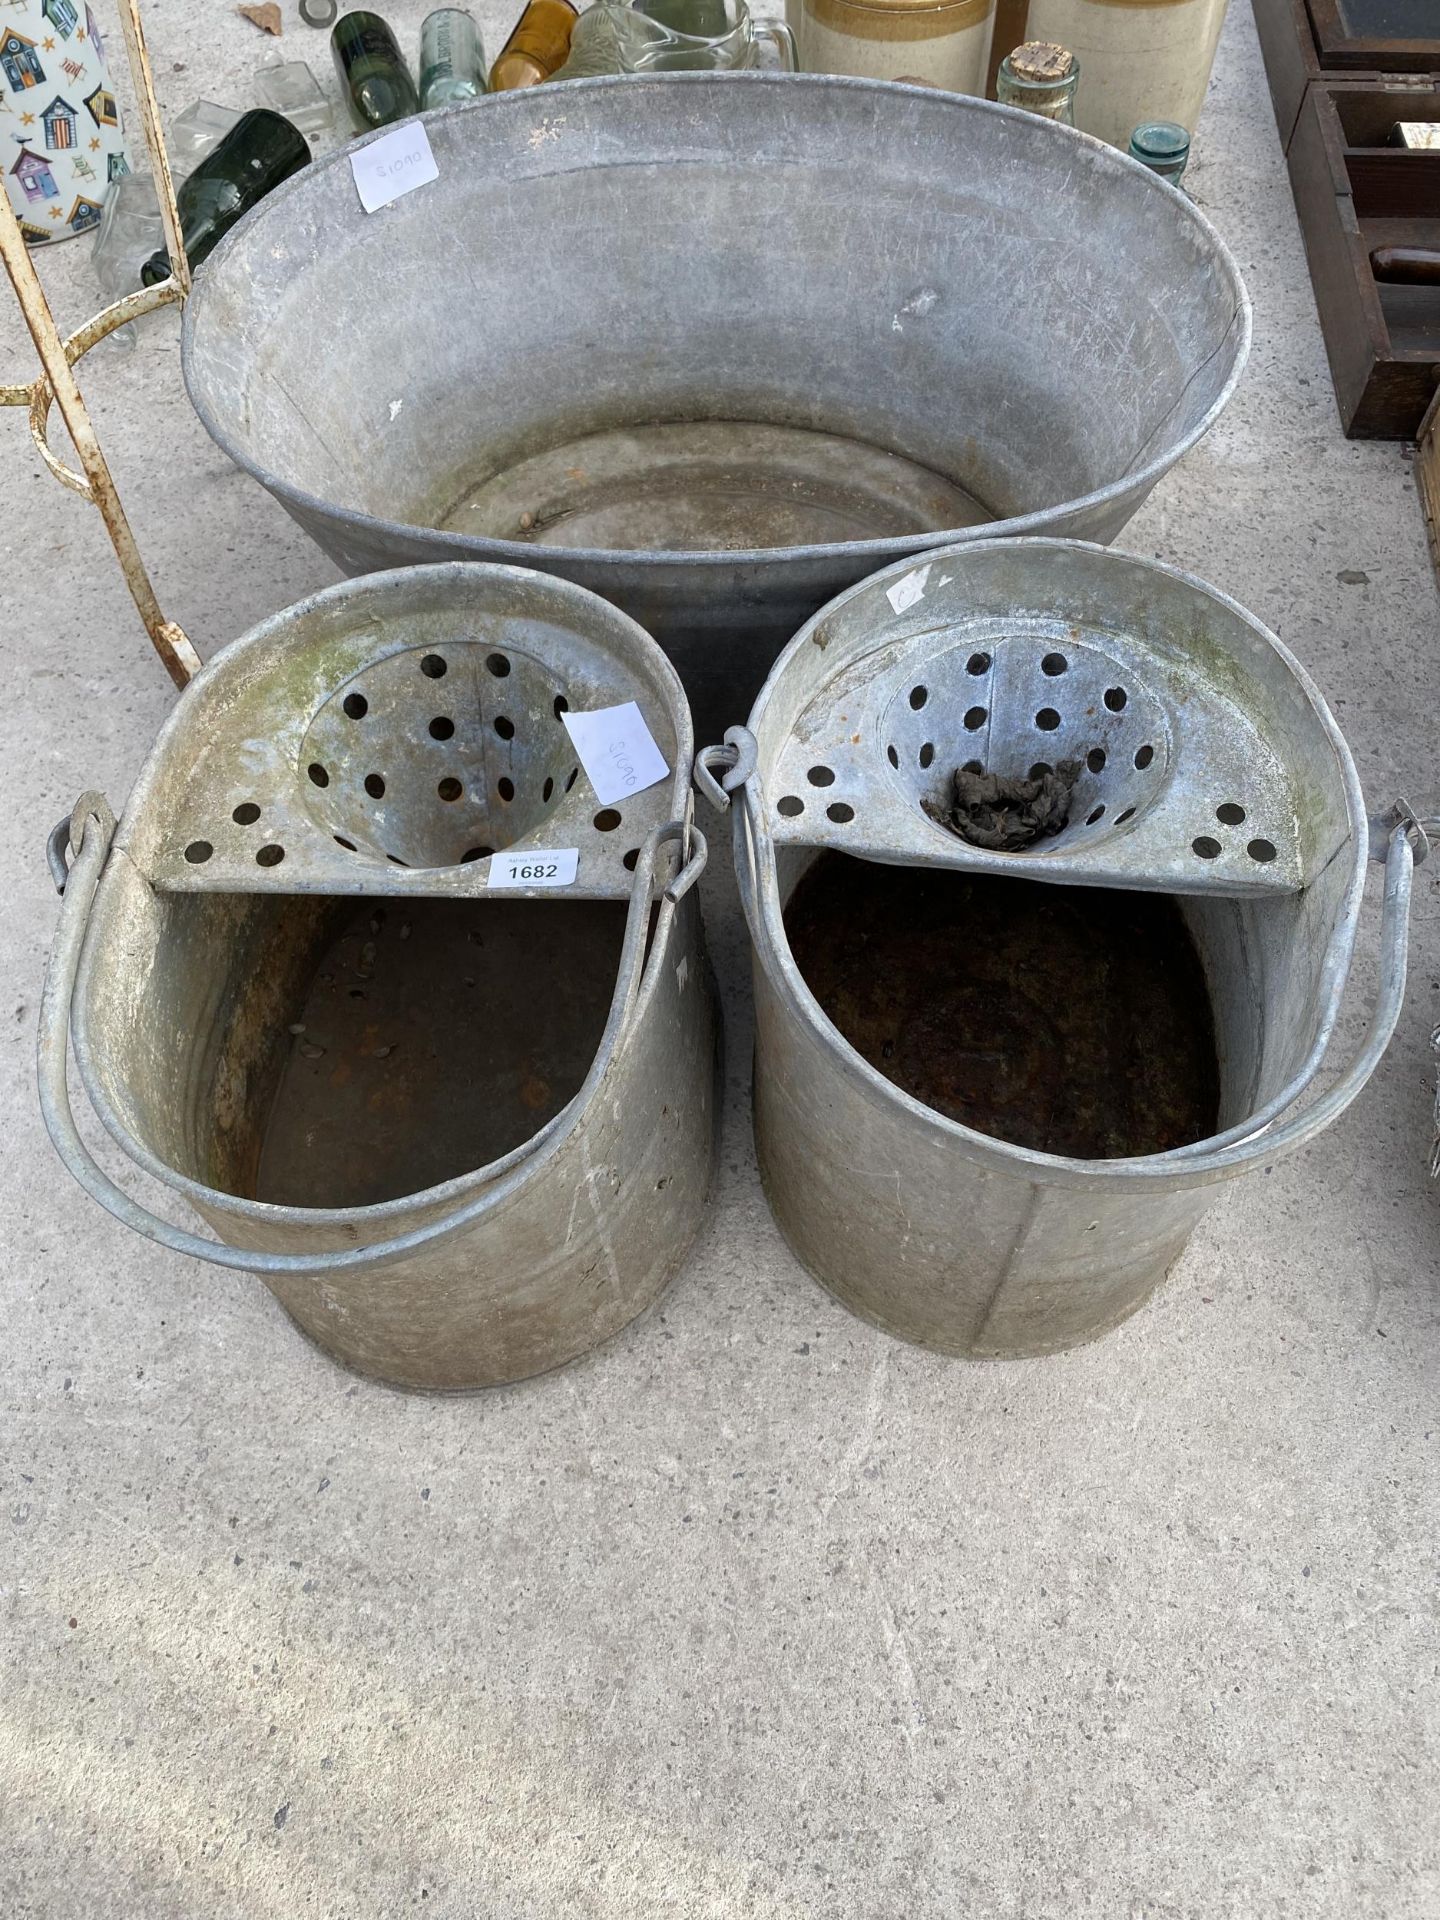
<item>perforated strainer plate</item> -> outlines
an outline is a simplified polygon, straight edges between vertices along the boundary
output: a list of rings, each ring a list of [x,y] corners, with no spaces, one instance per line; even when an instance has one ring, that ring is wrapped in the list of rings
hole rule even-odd
[[[1181,576],[1071,543],[997,542],[951,554],[919,569],[890,569],[831,604],[783,656],[755,712],[767,823],[776,844],[833,847],[875,860],[985,870],[1079,883],[1192,893],[1275,894],[1301,889],[1334,851],[1337,830],[1315,806],[1313,770],[1331,750],[1317,696],[1258,625],[1218,594],[1205,601]],[[973,846],[945,824],[957,768],[1031,778],[1068,762],[1079,769],[1062,830],[1015,853]]]
[[[646,835],[679,815],[690,745],[683,694],[662,655],[634,623],[584,591],[517,570],[453,566],[371,577],[294,608],[221,655],[188,690],[162,741],[168,748],[148,806],[128,809],[122,844],[161,889],[406,894],[467,893],[487,886],[492,855],[505,851],[577,849],[578,873],[569,897],[625,897]],[[672,777],[615,805],[600,804],[573,748],[561,715],[637,701]]]

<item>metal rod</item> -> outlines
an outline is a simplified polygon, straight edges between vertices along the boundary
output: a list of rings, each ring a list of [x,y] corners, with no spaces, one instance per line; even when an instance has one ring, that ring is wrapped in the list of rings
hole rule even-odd
[[[0,406],[27,405],[36,446],[55,477],[95,505],[102,517],[130,593],[153,644],[175,685],[183,688],[203,664],[184,631],[163,615],[71,365],[114,329],[159,306],[184,299],[190,279],[137,0],[122,0],[121,17],[172,264],[172,277],[160,286],[132,295],[96,316],[68,340],[62,339],[8,196],[0,190],[0,255],[44,371],[30,384],[0,385]],[[50,404],[57,404],[84,470],[76,474],[49,448],[46,430]]]
[[[184,298],[191,288],[191,273],[181,228],[175,193],[138,0],[122,0],[120,16],[133,83],[139,103],[173,278]]]

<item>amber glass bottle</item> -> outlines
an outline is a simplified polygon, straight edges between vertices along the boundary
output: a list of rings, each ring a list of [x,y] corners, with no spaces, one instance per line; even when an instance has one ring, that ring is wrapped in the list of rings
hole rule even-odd
[[[567,0],[530,0],[491,70],[490,83],[492,93],[536,84],[550,78],[566,59],[578,9]]]

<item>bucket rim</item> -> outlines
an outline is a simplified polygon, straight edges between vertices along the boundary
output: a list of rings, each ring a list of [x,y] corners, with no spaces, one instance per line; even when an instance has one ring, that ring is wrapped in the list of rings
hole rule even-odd
[[[192,694],[205,694],[285,630],[297,617],[338,602],[440,582],[476,589],[488,578],[515,580],[560,602],[600,608],[617,629],[641,642],[668,696],[676,732],[676,758],[669,782],[677,797],[688,792],[694,746],[691,713],[677,672],[651,635],[633,618],[595,592],[560,577],[521,567],[449,561],[389,569],[332,583],[269,616],[217,651],[185,687],[162,725],[127,798],[97,890],[84,936],[71,1013],[71,1039],[84,1093],[111,1138],[133,1164],[205,1214],[267,1226],[317,1230],[359,1228],[370,1239],[385,1239],[388,1226],[410,1214],[462,1202],[487,1186],[518,1183],[545,1165],[550,1147],[580,1123],[658,989],[659,969],[647,963],[652,949],[669,946],[686,905],[668,911],[662,894],[652,888],[650,906],[661,900],[661,916],[641,949],[635,1002],[624,1019],[625,978],[623,949],[605,1028],[575,1096],[548,1122],[499,1158],[425,1189],[364,1206],[314,1208],[246,1199],[182,1174],[153,1152],[128,1127],[107,1096],[98,1068],[89,1015],[94,975],[105,963],[105,922],[118,863],[130,864],[123,837],[132,817],[150,803],[164,760],[178,733],[188,726]],[[375,895],[291,896],[364,900]]]
[[[1096,136],[1038,118],[1024,109],[923,86],[851,76],[750,72],[607,75],[558,83],[573,94],[632,87],[799,86],[843,93],[905,95],[943,110],[1000,115],[1050,136],[1079,142],[1095,163],[1144,180],[1146,190],[1164,194],[1203,240],[1212,270],[1220,269],[1235,302],[1223,339],[1233,343],[1230,371],[1210,405],[1189,430],[1139,467],[1092,491],[970,529],[945,528],[912,536],[881,536],[863,540],[751,549],[657,549],[535,545],[391,520],[330,501],[281,477],[239,447],[199,389],[196,334],[204,323],[210,281],[249,231],[318,176],[348,164],[350,156],[394,129],[359,138],[293,174],[237,223],[198,270],[181,315],[181,367],[187,395],[205,430],[230,460],[303,521],[316,517],[354,535],[390,541],[416,538],[476,563],[534,567],[538,550],[552,566],[638,571],[640,581],[678,569],[754,567],[772,573],[786,566],[851,564],[875,567],[949,546],[996,538],[1023,537],[1063,516],[1101,513],[1137,493],[1141,497],[1210,431],[1231,400],[1245,372],[1253,340],[1253,306],[1235,256],[1213,223],[1182,190]],[[427,123],[482,112],[534,113],[529,89],[524,87],[414,117]]]
[[[940,1139],[959,1146],[989,1170],[1011,1176],[1040,1175],[1048,1184],[1077,1189],[1116,1183],[1178,1189],[1217,1183],[1266,1156],[1269,1129],[1314,1082],[1332,1038],[1349,975],[1370,854],[1364,797],[1352,753],[1318,686],[1286,644],[1228,593],[1178,566],[1084,540],[1030,537],[982,543],[958,542],[936,558],[974,559],[997,548],[1096,555],[1104,564],[1164,575],[1211,600],[1245,624],[1275,651],[1294,677],[1335,753],[1350,826],[1351,873],[1320,971],[1316,994],[1321,1009],[1314,1045],[1280,1092],[1241,1122],[1203,1140],[1162,1153],[1092,1161],[1022,1148],[954,1121],[910,1095],[868,1063],[827,1016],[799,971],[785,933],[773,844],[746,787],[736,812],[736,867],[757,964],[812,1040],[827,1043],[847,1077],[878,1103],[890,1105]],[[914,564],[914,557],[877,573],[838,594],[805,623],[779,655],[751,711],[748,728],[755,737],[789,663],[812,644],[812,632],[841,606],[890,580],[903,578]],[[744,833],[757,871],[748,875],[739,842]]]

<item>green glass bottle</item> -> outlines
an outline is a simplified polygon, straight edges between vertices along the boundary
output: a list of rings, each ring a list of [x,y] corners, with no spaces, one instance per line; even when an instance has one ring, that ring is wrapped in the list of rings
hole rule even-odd
[[[344,14],[333,29],[331,45],[337,70],[349,104],[352,121],[358,132],[371,131],[419,112],[418,90],[390,27],[379,15],[364,10]]]
[[[176,196],[182,236],[191,269],[199,265],[238,220],[283,181],[308,163],[311,151],[303,134],[281,115],[267,108],[247,111],[179,187]],[[171,276],[169,253],[162,249],[151,256],[140,271],[145,286],[157,285]]]

